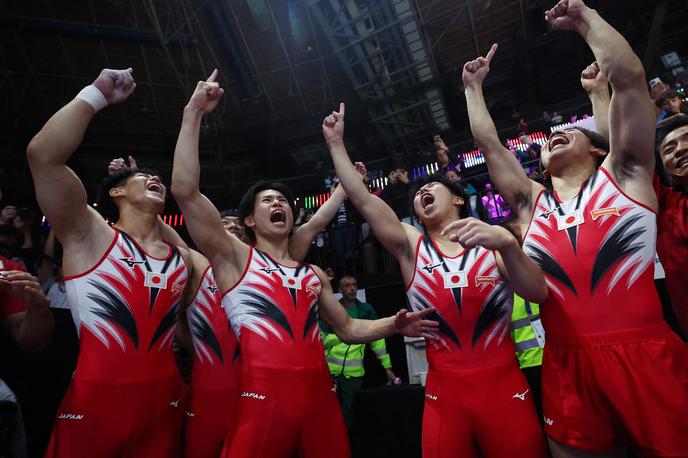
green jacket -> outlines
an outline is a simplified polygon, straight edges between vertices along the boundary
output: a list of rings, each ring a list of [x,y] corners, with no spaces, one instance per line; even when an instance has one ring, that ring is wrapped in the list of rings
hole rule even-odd
[[[343,375],[348,378],[353,377],[363,377],[365,372],[364,363],[365,344],[346,344],[339,339],[328,324],[320,321],[320,333],[323,343],[327,362],[331,375]],[[371,305],[360,301],[356,298],[355,305],[346,310],[351,318],[374,320],[379,318]],[[391,369],[391,363],[390,358],[386,350],[385,339],[379,339],[368,344],[382,364],[383,368]]]
[[[517,358],[521,368],[537,366],[542,364],[543,347],[540,346],[533,329],[531,325],[531,320],[539,319],[539,305],[526,301],[518,295],[514,294],[514,304],[512,313],[511,332],[512,337],[515,344]]]

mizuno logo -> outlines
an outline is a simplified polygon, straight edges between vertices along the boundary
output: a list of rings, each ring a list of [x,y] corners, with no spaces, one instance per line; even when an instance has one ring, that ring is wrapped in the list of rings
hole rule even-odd
[[[169,405],[174,407],[177,408],[179,403],[179,399],[175,400],[174,400],[169,403]]]
[[[269,275],[273,272],[280,270],[277,268],[271,268],[268,267],[264,268],[258,269],[264,272]]]
[[[442,263],[438,263],[433,265],[429,264],[427,265],[422,267],[422,269],[427,271],[428,273],[432,273],[433,271],[433,270],[442,265]]]
[[[517,393],[511,398],[517,398],[523,401],[525,401],[525,397],[526,395],[529,391],[529,389],[527,389],[522,393]]]
[[[260,400],[264,400],[266,397],[265,395],[261,395],[256,393],[250,392],[243,392],[241,395],[241,397],[245,397],[252,398]]]
[[[439,398],[435,395],[431,395],[433,394],[426,393],[425,396],[427,398],[432,400],[436,400]]]
[[[539,217],[547,219],[554,213],[555,213],[556,210],[549,210],[551,211],[543,212],[539,215],[537,216]]]
[[[145,261],[139,261],[131,257],[127,258],[119,258],[120,261],[124,262],[129,266],[127,267],[133,268],[135,265],[140,264],[145,264]]]
[[[552,426],[554,422],[554,420],[549,418],[545,416],[544,417],[544,421],[547,425]]]
[[[84,416],[83,414],[61,413],[60,413],[57,418],[59,419],[74,420],[81,420],[85,417]]]
[[[218,290],[217,286],[213,285],[209,285],[208,284],[207,289],[213,294],[218,291]]]

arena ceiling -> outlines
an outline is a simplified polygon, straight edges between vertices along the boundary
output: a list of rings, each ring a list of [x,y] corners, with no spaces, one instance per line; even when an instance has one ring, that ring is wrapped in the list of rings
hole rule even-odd
[[[421,130],[415,141],[391,146],[371,120],[370,101],[362,97],[344,68],[339,49],[333,49],[331,33],[314,12],[319,2],[347,4],[349,8],[375,8],[388,0],[96,0],[5,0],[0,7],[0,144],[4,174],[29,181],[22,153],[31,137],[51,114],[94,79],[101,68],[135,68],[137,91],[126,103],[100,112],[72,164],[93,194],[110,158],[131,154],[144,164],[168,175],[183,108],[197,81],[218,67],[226,90],[224,100],[203,126],[201,149],[203,190],[222,205],[231,205],[247,185],[260,178],[282,178],[299,193],[321,192],[323,179],[331,167],[320,133],[321,118],[341,101],[347,102],[347,137],[353,157],[384,167],[391,156],[418,163],[429,157],[433,125]],[[589,51],[575,34],[549,30],[542,17],[554,0],[416,0],[411,2],[436,69],[433,79],[407,92],[440,88],[452,128],[445,134],[454,142],[470,142],[459,72],[464,62],[487,50],[493,41],[501,44],[486,86],[487,98],[500,128],[513,128],[512,108],[530,120],[539,116],[543,109],[566,109],[587,104],[577,81],[581,70],[592,59]],[[658,56],[673,50],[685,57],[688,12],[687,1],[601,0],[589,2],[629,39],[653,77],[664,71]],[[17,200],[29,194],[26,187],[18,191]]]

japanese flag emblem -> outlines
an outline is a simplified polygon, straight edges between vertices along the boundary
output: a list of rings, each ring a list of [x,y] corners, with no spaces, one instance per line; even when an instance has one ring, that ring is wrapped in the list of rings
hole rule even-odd
[[[283,286],[289,288],[299,290],[301,289],[301,278],[299,278],[291,276],[282,276],[282,282]]]
[[[458,271],[454,272],[447,272],[443,273],[444,284],[444,288],[450,289],[458,287],[461,288],[468,286],[468,281],[466,273],[463,271]]]
[[[167,276],[164,274],[152,272],[146,272],[145,282],[145,286],[157,288],[162,289],[167,289]]]

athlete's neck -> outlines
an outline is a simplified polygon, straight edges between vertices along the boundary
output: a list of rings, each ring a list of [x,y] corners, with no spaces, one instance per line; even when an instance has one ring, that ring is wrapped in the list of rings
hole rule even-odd
[[[460,219],[458,216],[452,216],[440,224],[427,227],[427,233],[434,242],[439,246],[440,250],[450,256],[453,256],[464,249],[457,243],[450,240],[448,235],[442,235],[442,230],[449,224]]]
[[[257,236],[255,247],[256,249],[269,255],[274,260],[279,263],[287,266],[291,266],[297,263],[289,254],[289,243],[288,238],[282,237],[277,240],[273,240],[259,236]]]
[[[558,197],[563,202],[564,202],[574,197],[580,190],[582,184],[595,173],[595,169],[573,167],[563,171],[556,176],[551,176],[552,186]]]
[[[449,241],[449,236],[443,236],[442,232],[446,226],[455,221],[457,221],[461,218],[457,215],[449,215],[444,218],[436,223],[432,221],[424,221],[427,233],[433,240],[438,241]]]
[[[120,215],[115,227],[137,240],[142,245],[159,242],[162,240],[162,236],[159,224],[158,215],[154,213],[141,211],[131,207],[124,209],[120,209]]]

